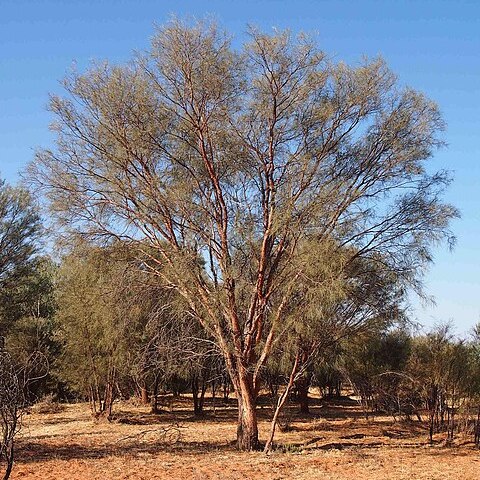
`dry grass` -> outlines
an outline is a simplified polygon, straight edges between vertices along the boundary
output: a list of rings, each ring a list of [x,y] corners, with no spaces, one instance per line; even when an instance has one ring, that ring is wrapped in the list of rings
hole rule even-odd
[[[93,422],[86,404],[69,405],[61,412],[43,414],[33,413],[26,416],[24,428],[18,441],[17,458],[13,478],[36,479],[146,479],[220,479],[224,480],[257,479],[359,479],[477,479],[480,474],[480,455],[467,440],[460,437],[455,447],[445,447],[440,436],[434,446],[428,445],[425,428],[418,423],[395,423],[391,418],[381,417],[366,421],[356,406],[350,403],[322,405],[317,403],[309,417],[294,417],[288,432],[278,432],[277,442],[284,446],[269,456],[259,453],[243,453],[235,451],[232,441],[235,436],[235,409],[231,406],[217,408],[215,419],[211,413],[201,420],[193,418],[185,401],[175,405],[174,411],[152,416],[146,408],[123,404],[116,405],[117,417],[116,422]],[[270,410],[265,406],[260,412],[260,438],[266,438]]]

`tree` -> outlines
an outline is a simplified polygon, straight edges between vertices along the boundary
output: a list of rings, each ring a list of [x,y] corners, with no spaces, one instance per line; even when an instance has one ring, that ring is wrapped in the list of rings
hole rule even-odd
[[[157,413],[157,396],[159,387],[167,388],[173,384],[180,382],[191,387],[195,415],[199,416],[203,415],[204,399],[207,387],[217,373],[219,362],[219,353],[215,343],[205,337],[204,331],[199,329],[199,325],[183,312],[175,309],[172,303],[162,303],[157,306],[147,327],[150,339],[141,350],[140,364],[143,370],[153,376],[152,402],[153,412]]]
[[[2,292],[3,319],[8,328],[5,333],[5,340],[8,351],[16,364],[26,364],[31,356],[37,354],[42,354],[50,366],[54,363],[59,352],[59,345],[55,338],[55,276],[57,267],[48,256],[37,256],[30,264],[22,279]],[[27,400],[32,401],[53,388],[52,384],[55,380],[49,373],[30,386],[25,393]],[[43,369],[43,365],[38,366]]]
[[[470,394],[476,407],[476,414],[474,432],[474,442],[477,448],[480,447],[480,323],[477,323],[473,330],[473,338],[471,342],[471,350],[470,359],[471,371],[473,374],[470,380]]]
[[[9,186],[4,181],[0,180],[0,335],[6,335],[14,322],[23,316],[25,312],[25,300],[28,287],[26,287],[36,267],[36,256],[38,252],[41,229],[41,224],[39,215],[31,197],[26,190]]]
[[[81,243],[63,259],[58,275],[58,288],[57,295],[58,309],[56,314],[57,334],[62,346],[62,351],[59,361],[59,376],[70,384],[75,391],[89,398],[93,415],[111,417],[116,385],[121,366],[127,364],[126,358],[130,340],[127,327],[130,321],[119,292],[125,264],[115,260],[112,250],[97,248]]]
[[[3,345],[0,345],[0,429],[1,433],[0,444],[0,460],[5,462],[6,466],[3,478],[3,480],[7,480],[10,476],[14,462],[14,441],[21,428],[21,420],[24,408],[29,404],[25,394],[28,389],[29,384],[45,376],[48,371],[48,363],[43,355],[36,352],[29,356],[24,364],[15,364],[11,356],[5,349]]]
[[[408,419],[413,412],[417,413],[421,402],[418,398],[418,404],[414,405],[411,401],[411,396],[405,395],[413,382],[405,372],[405,366],[410,356],[412,338],[406,331],[382,328],[376,331],[367,332],[365,335],[351,339],[345,347],[342,370],[344,375],[358,396],[367,419],[370,411],[379,411],[391,414],[395,417],[405,415]]]
[[[8,479],[12,471],[14,459],[14,439],[20,428],[20,421],[23,407],[28,403],[28,393],[32,379],[44,377],[47,367],[44,357],[35,352],[35,348],[29,349],[29,338],[22,338],[20,347],[11,351],[11,340],[18,334],[20,322],[35,309],[35,304],[40,311],[40,301],[38,297],[47,294],[48,288],[43,288],[40,273],[42,261],[38,256],[41,227],[40,217],[31,197],[25,189],[11,187],[0,179],[0,356],[0,427],[2,435],[0,441],[0,459],[5,461],[6,465],[4,480]]]
[[[1,418],[0,423],[2,435],[0,446],[0,458],[5,461],[6,465],[5,473],[3,479],[7,480],[10,476],[13,467],[14,457],[14,439],[20,428],[21,411],[25,403],[22,387],[13,363],[10,356],[2,347],[0,354],[0,412]]]
[[[303,360],[302,364],[310,363],[305,373],[299,380],[296,385],[302,413],[308,413],[308,389],[311,373],[316,362],[324,362],[332,359],[332,352],[338,347],[346,345],[351,337],[357,337],[362,334],[383,331],[403,321],[405,317],[403,310],[406,295],[404,282],[399,276],[387,268],[379,261],[373,261],[359,257],[352,261],[342,270],[343,275],[340,295],[333,296],[330,286],[330,308],[328,308],[329,302],[316,295],[310,303],[310,308],[303,312],[311,317],[305,323],[310,326],[310,331],[304,332],[301,336],[301,349]],[[347,351],[345,355],[352,354]]]
[[[443,430],[447,430],[447,441],[451,442],[454,436],[455,420],[456,415],[465,402],[473,397],[476,385],[475,364],[474,350],[463,340],[457,340],[453,335],[451,325],[443,324],[434,328],[426,335],[416,338],[412,345],[412,352],[407,365],[407,373],[417,381],[417,397],[422,398],[427,410],[430,442],[433,442],[434,434]]]
[[[256,407],[262,369],[274,346],[297,320],[294,312],[303,310],[309,292],[324,282],[306,274],[313,258],[327,258],[325,252],[351,252],[337,265],[339,278],[344,267],[359,257],[366,257],[400,276],[403,282],[419,291],[421,274],[431,258],[430,246],[450,236],[448,225],[456,210],[441,201],[441,192],[450,181],[446,173],[427,174],[424,163],[441,144],[437,134],[444,127],[436,105],[421,94],[397,86],[395,77],[381,60],[366,61],[357,67],[330,63],[309,37],[282,32],[266,35],[252,28],[249,41],[240,52],[232,49],[229,38],[214,25],[203,22],[190,26],[175,20],[156,32],[149,52],[124,66],[98,65],[84,74],[74,73],[64,80],[67,97],[52,96],[50,106],[55,116],[56,149],[39,151],[30,167],[31,176],[45,192],[53,212],[66,232],[75,231],[100,240],[119,238],[132,244],[151,257],[147,267],[167,286],[176,289],[188,305],[189,313],[219,344],[238,399],[237,447],[247,450],[259,448]]]

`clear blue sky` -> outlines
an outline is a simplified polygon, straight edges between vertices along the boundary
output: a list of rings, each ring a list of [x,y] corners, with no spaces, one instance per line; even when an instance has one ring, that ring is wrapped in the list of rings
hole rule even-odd
[[[371,56],[381,54],[404,83],[424,92],[438,103],[449,126],[444,138],[450,146],[436,155],[432,163],[434,168],[445,168],[454,171],[455,182],[448,192],[448,200],[461,209],[463,219],[453,225],[459,243],[452,254],[445,248],[436,250],[436,261],[426,279],[427,291],[436,298],[437,307],[423,308],[415,301],[414,315],[424,324],[453,319],[459,332],[463,333],[480,320],[480,219],[479,198],[480,176],[479,149],[480,134],[480,1],[450,0],[409,1],[371,0],[286,0],[208,1],[90,0],[0,0],[0,174],[13,184],[18,180],[18,173],[32,158],[35,146],[48,146],[51,141],[48,125],[51,118],[45,108],[49,92],[61,92],[59,81],[74,62],[81,70],[92,60],[106,58],[120,63],[129,58],[133,50],[146,49],[155,24],[165,22],[171,14],[202,16],[210,13],[241,41],[249,22],[265,29],[280,27],[317,32],[321,47],[334,59],[356,62],[364,55]]]

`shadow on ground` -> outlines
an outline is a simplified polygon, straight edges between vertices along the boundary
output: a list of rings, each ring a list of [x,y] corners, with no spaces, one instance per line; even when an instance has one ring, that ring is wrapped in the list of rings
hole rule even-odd
[[[27,436],[18,440],[16,461],[23,463],[32,463],[51,460],[86,460],[110,457],[135,457],[147,454],[154,455],[164,452],[182,455],[196,455],[209,452],[235,452],[235,442],[222,441],[188,441],[183,429],[198,422],[205,425],[222,424],[235,424],[237,418],[236,401],[218,402],[214,411],[212,403],[207,403],[205,414],[199,417],[192,414],[188,400],[179,399],[172,410],[156,414],[133,410],[118,404],[112,423],[137,426],[130,434],[124,427],[122,434],[113,439],[110,427],[98,425],[90,431],[68,433],[68,437],[74,441],[62,441],[63,431],[68,431],[67,424],[79,420],[62,414],[55,417],[47,417],[42,425],[62,425],[62,432]],[[278,451],[307,452],[317,450],[354,450],[360,452],[383,447],[422,448],[429,454],[435,455],[445,451],[440,443],[427,448],[425,424],[415,421],[394,422],[390,417],[376,415],[375,419],[366,420],[356,401],[346,397],[338,399],[312,399],[310,415],[301,415],[293,402],[283,414],[289,419],[284,431],[305,433],[303,442],[293,441],[279,446]],[[272,411],[267,400],[261,399],[258,415],[261,422],[270,420]],[[467,455],[467,450],[453,448],[454,454]],[[81,420],[90,420],[86,412]]]

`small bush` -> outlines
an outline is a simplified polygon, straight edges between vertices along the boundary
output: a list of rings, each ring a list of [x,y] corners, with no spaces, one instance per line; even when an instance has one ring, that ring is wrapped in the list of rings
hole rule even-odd
[[[42,414],[49,414],[58,413],[64,410],[66,407],[55,399],[54,395],[49,394],[44,397],[32,407],[31,411],[35,413]]]

